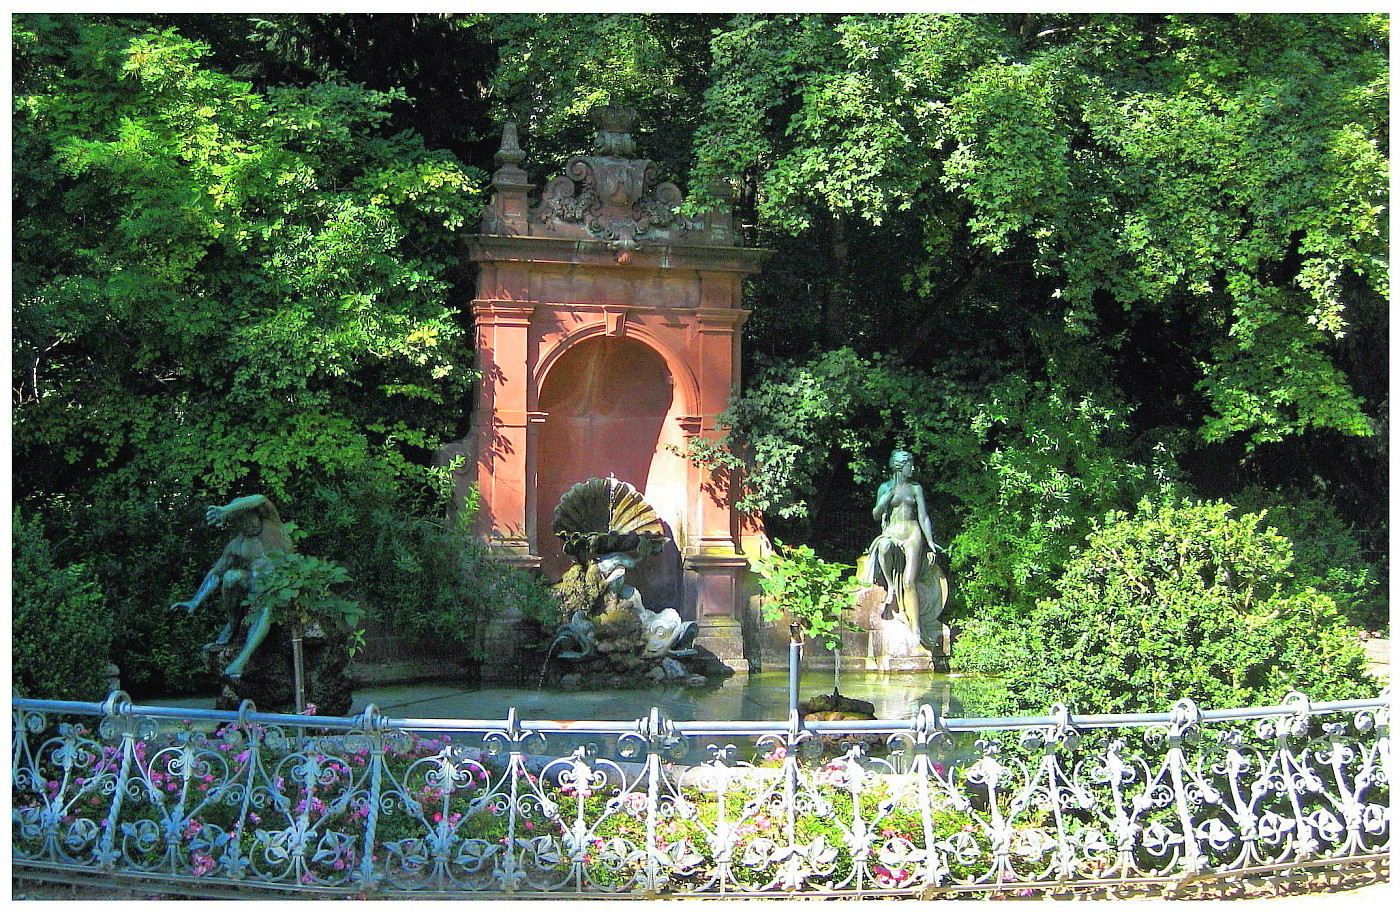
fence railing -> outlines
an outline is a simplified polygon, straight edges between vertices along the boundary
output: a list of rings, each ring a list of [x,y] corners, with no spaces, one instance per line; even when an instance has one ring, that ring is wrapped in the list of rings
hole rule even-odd
[[[1276,707],[1202,711],[1187,699],[1159,714],[1072,715],[1061,705],[1046,716],[1008,719],[942,718],[927,705],[912,720],[860,722],[672,722],[656,712],[637,722],[486,720],[388,719],[372,708],[354,718],[315,717],[138,706],[118,692],[101,704],[13,699],[13,873],[141,881],[196,895],[221,892],[355,896],[827,894],[846,897],[1067,891],[1385,861],[1390,850],[1389,688],[1379,698],[1315,703],[1296,693]]]

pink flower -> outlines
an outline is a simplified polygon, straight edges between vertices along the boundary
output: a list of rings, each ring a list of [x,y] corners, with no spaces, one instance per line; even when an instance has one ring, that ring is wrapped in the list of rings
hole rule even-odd
[[[206,854],[193,854],[191,860],[194,865],[193,872],[193,876],[200,876],[214,869],[215,863],[212,857]]]

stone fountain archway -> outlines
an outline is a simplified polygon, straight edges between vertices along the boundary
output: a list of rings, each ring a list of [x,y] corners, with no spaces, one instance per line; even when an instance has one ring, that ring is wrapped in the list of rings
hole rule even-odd
[[[700,624],[698,642],[735,669],[748,669],[740,616],[747,600],[740,579],[747,566],[744,524],[726,484],[677,455],[691,436],[718,437],[716,418],[739,383],[742,279],[758,270],[767,252],[736,247],[728,203],[696,220],[679,214],[680,189],[658,180],[654,163],[633,157],[632,111],[605,107],[594,112],[599,134],[594,155],[573,157],[564,174],[549,181],[534,207],[514,124],[507,124],[480,233],[469,238],[470,257],[481,269],[473,311],[480,382],[473,421],[479,532],[515,566],[550,573],[557,564],[558,545],[551,542],[548,521],[562,489],[590,477],[613,475],[637,486],[669,526],[677,552],[677,609]]]

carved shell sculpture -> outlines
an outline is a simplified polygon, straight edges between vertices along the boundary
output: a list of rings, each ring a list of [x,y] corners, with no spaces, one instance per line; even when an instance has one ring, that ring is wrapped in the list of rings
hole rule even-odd
[[[610,476],[606,479],[594,478],[574,485],[562,496],[554,514],[552,530],[562,541],[566,552],[583,565],[591,558],[613,552],[639,552],[644,556],[658,549],[667,539],[661,519],[638,491],[630,484]]]

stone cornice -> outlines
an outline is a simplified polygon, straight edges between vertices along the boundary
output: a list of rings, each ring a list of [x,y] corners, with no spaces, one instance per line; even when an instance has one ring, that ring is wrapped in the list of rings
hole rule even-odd
[[[469,234],[464,237],[472,261],[485,264],[515,263],[549,264],[623,271],[650,272],[670,269],[747,274],[757,273],[773,251],[766,249],[684,244],[652,245],[633,251],[627,264],[618,263],[615,252],[602,241],[528,236]]]

